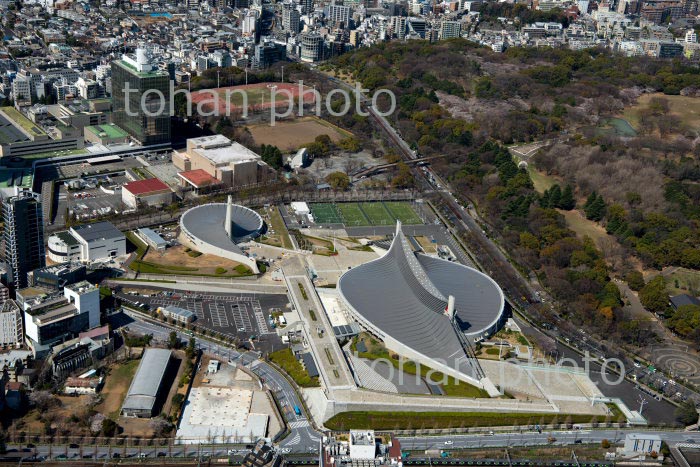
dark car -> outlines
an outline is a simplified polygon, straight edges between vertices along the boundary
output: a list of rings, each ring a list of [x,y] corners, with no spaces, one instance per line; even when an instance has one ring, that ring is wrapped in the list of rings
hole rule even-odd
[[[165,452],[158,452],[157,455],[157,457],[165,457],[167,456]]]
[[[113,459],[118,459],[122,456],[118,453],[113,453],[112,456]]]
[[[574,442],[574,444],[582,444],[582,440],[580,439],[576,439]]]
[[[79,448],[79,445],[74,443],[73,443],[68,446],[72,449],[76,449]]]

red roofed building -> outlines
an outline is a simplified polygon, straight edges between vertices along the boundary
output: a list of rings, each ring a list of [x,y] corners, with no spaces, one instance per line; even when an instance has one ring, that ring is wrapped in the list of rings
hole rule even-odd
[[[128,207],[136,209],[139,206],[145,205],[150,206],[160,206],[167,205],[173,202],[173,193],[169,186],[157,178],[139,180],[130,182],[124,185],[122,189],[122,200]]]
[[[211,175],[206,171],[202,169],[197,169],[193,170],[180,172],[178,174],[182,186],[194,188],[195,192],[198,194],[204,191],[208,191],[222,184],[223,183]]]

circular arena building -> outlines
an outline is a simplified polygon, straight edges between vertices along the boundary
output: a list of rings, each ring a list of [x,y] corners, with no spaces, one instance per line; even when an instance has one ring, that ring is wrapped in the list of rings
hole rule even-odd
[[[255,259],[250,257],[240,248],[239,244],[255,239],[263,232],[264,223],[260,215],[253,210],[243,206],[233,204],[230,195],[226,203],[213,203],[194,207],[188,210],[181,216],[180,223],[181,232],[179,237],[183,243],[203,253],[215,255],[235,261],[247,266],[256,274],[260,273]]]
[[[345,272],[338,281],[337,289],[346,308],[364,328],[384,341],[385,346],[398,354],[456,378],[483,386],[485,378],[471,349],[471,344],[487,337],[497,331],[502,323],[505,302],[503,292],[493,279],[475,269],[453,262],[414,252],[398,222],[395,236],[387,252],[381,257]]]

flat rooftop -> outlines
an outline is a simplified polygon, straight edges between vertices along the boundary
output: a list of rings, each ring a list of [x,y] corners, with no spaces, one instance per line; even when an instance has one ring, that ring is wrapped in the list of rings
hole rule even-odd
[[[88,243],[94,241],[101,240],[125,238],[124,234],[120,231],[111,223],[107,221],[99,222],[72,227],[72,231],[78,236]]]
[[[22,188],[31,188],[33,183],[33,174],[31,169],[0,168],[0,188],[11,188],[16,186]],[[2,130],[0,127],[0,144],[2,144]]]
[[[116,125],[112,124],[101,125],[89,126],[85,127],[85,131],[89,132],[101,137],[116,138],[124,138],[128,136],[126,132]]]
[[[213,185],[222,183],[203,169],[196,169],[188,171],[180,172],[177,175],[196,188],[200,188]]]
[[[1,107],[0,110],[3,113],[16,124],[33,137],[37,137],[46,136],[45,132],[21,113],[14,108],[15,107]]]
[[[249,161],[256,161],[262,159],[257,154],[239,143],[231,141],[229,145],[212,147],[201,146],[195,147],[192,151],[205,158],[211,162],[214,166],[224,166],[233,163],[237,163]]]
[[[195,439],[228,435],[236,437],[245,442],[252,442],[266,436],[269,419],[268,414],[250,413],[253,399],[253,391],[247,389],[232,387],[198,387],[191,390],[183,415],[177,435],[185,443],[193,443]]]

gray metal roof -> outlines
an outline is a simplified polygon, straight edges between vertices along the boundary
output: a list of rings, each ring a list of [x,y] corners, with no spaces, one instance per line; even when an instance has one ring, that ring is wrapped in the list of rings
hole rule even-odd
[[[234,241],[229,237],[224,227],[227,205],[223,203],[212,203],[191,208],[182,215],[180,223],[182,229],[192,236],[206,243],[224,249],[242,253],[236,242],[246,241],[259,235],[263,226],[262,218],[254,211],[241,205],[233,205],[233,213],[232,220],[234,225],[233,232]]]
[[[116,228],[113,224],[107,221],[98,222],[89,224],[85,224],[73,227],[72,230],[85,241],[89,243],[90,242],[103,239],[110,239],[125,238],[123,233]]]
[[[142,358],[121,409],[140,410],[151,410],[155,404],[160,386],[168,366],[171,356],[171,351],[166,349],[146,349]]]
[[[139,228],[138,231],[139,233],[150,240],[154,244],[159,246],[163,245],[167,245],[167,242],[157,233],[153,230],[149,228]]]
[[[195,315],[196,314],[189,310],[179,307],[172,305],[164,307],[164,309],[173,314],[176,314],[184,317],[187,318],[195,316]]]
[[[455,310],[463,331],[469,335],[475,335],[487,329],[499,320],[503,311],[503,294],[495,282],[480,272],[462,265],[437,258],[415,254],[398,226],[396,236],[386,254],[378,259],[354,268],[344,273],[338,283],[339,291],[347,303],[360,315],[387,335],[427,357],[435,359],[467,375],[474,376],[474,372],[450,320],[444,313],[450,295],[455,296]]]

